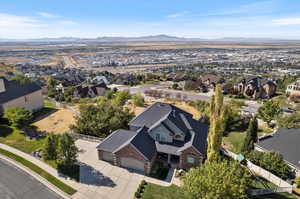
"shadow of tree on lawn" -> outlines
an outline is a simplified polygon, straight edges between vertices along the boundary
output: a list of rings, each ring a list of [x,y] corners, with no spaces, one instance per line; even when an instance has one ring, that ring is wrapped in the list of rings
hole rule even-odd
[[[6,137],[12,133],[13,131],[13,129],[8,126],[4,125],[0,125],[0,137]]]

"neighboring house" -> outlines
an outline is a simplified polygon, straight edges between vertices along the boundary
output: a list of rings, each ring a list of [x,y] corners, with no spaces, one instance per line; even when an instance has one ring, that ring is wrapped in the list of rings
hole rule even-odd
[[[36,84],[32,82],[28,83],[20,83],[14,80],[10,81],[3,77],[0,77],[0,112],[4,111],[8,108],[13,107],[23,107],[29,111],[33,112],[42,108],[44,104],[42,93],[42,89]]]
[[[157,160],[162,161],[166,164],[179,168],[186,169],[200,165],[206,157],[208,129],[208,125],[197,120],[193,119],[192,115],[172,105],[158,102],[149,107],[136,117],[129,123],[130,130],[118,130],[114,132],[103,141],[97,147],[99,159],[110,162],[115,165],[140,171],[149,174],[153,163]]]
[[[260,151],[264,151],[277,152],[283,155],[284,160],[285,160],[294,171],[297,176],[300,176],[300,154],[299,156],[300,148],[299,142],[300,138],[300,129],[287,129],[283,128],[278,130],[275,134],[268,136],[260,140],[259,141],[256,145],[256,149]]]
[[[120,74],[116,74],[116,79],[115,84],[124,85],[135,85],[139,83],[139,81],[135,75],[131,73],[124,73]]]
[[[104,76],[97,76],[91,79],[91,83],[96,84],[97,84],[104,82],[107,86],[109,83],[108,79]]]
[[[235,92],[246,97],[250,97],[254,99],[265,98],[271,98],[276,92],[276,87],[277,89],[276,83],[270,80],[259,77],[248,77],[250,78],[245,78],[243,79],[236,85],[234,87]]]
[[[91,98],[99,96],[104,96],[107,90],[109,90],[109,89],[104,82],[103,82],[96,85],[82,86],[78,86],[74,89],[73,96],[76,98]]]
[[[230,94],[234,93],[234,85],[230,83],[224,83],[226,84],[222,84],[222,90],[224,94]]]
[[[288,96],[293,96],[300,97],[300,80],[297,80],[297,81],[293,83],[288,85],[286,90],[286,94],[290,95]]]
[[[191,80],[186,80],[178,83],[180,88],[182,88],[184,90],[199,90],[201,92],[207,92],[208,90],[206,86],[202,83],[201,79],[199,79],[195,81]]]
[[[201,79],[203,84],[209,88],[216,88],[214,87],[218,84],[221,84],[225,82],[222,76],[218,75],[211,74],[207,74],[201,77]]]

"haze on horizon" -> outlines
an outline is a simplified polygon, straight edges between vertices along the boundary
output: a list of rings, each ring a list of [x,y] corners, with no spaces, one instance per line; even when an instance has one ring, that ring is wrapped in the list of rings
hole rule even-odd
[[[165,34],[179,37],[212,39],[216,38],[233,37],[262,38],[300,39],[300,14],[299,10],[300,4],[300,0],[237,0],[233,1],[223,0],[200,1],[196,0],[183,1],[175,0],[166,0],[162,1],[156,0],[149,1],[131,0],[124,1],[118,0],[113,1],[107,0],[98,1],[96,0],[76,1],[66,0],[62,1],[56,0],[46,1],[30,0],[24,1],[20,0],[0,1],[0,38],[15,39],[70,37],[93,38],[107,36],[115,36],[132,37]]]

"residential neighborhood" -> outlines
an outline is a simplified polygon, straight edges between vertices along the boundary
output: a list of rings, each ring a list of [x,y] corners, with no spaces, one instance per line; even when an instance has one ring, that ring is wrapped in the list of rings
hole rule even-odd
[[[103,1],[91,0],[82,1],[58,0],[31,1],[10,0],[0,2],[0,199],[300,199],[300,2],[296,0],[237,0],[233,1],[219,0],[206,1],[152,0]]]

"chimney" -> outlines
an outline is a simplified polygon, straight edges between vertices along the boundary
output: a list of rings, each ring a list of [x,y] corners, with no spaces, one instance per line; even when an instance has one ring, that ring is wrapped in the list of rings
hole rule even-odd
[[[5,87],[4,78],[1,78],[0,76],[0,93],[5,92],[6,91]]]

